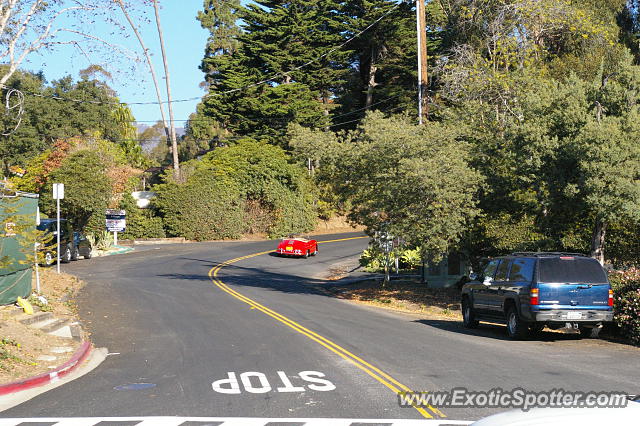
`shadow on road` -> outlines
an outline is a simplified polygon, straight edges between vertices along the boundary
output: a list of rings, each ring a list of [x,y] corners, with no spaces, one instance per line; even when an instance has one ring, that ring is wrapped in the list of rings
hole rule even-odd
[[[242,292],[239,287],[252,288],[291,294],[317,295],[335,299],[338,295],[329,290],[336,285],[336,281],[306,278],[283,271],[279,272],[266,271],[259,265],[255,267],[240,266],[235,263],[224,267],[219,277],[225,284]],[[476,329],[470,329],[464,328],[459,320],[435,319],[420,319],[413,322],[452,333],[505,341],[509,340],[504,325],[483,323]],[[544,331],[530,336],[525,340],[540,342],[575,341],[580,339],[579,335],[552,331]],[[157,274],[158,277],[180,280],[212,282],[208,274],[191,274],[171,273],[169,274]],[[299,270],[302,275],[305,267],[311,259],[281,258],[283,262],[282,267],[293,265],[299,266]],[[209,269],[220,264],[211,260],[186,257],[181,260],[196,262]],[[274,253],[268,254],[275,257]]]
[[[463,327],[461,321],[457,320],[425,319],[413,321],[424,325],[450,332],[466,335],[476,336],[490,338],[498,340],[510,340],[506,334],[506,326],[499,324],[488,324],[482,323],[475,329],[470,329]],[[576,334],[563,333],[558,331],[548,331],[547,330],[531,335],[523,340],[528,341],[546,342],[569,341],[580,340],[580,336]]]
[[[328,297],[332,295],[321,287],[333,282],[319,279],[312,279],[284,273],[269,272],[262,269],[249,267],[244,267],[233,264],[225,266],[221,273],[219,278],[226,284],[230,286],[237,286],[257,288],[293,294],[311,294],[320,295]],[[212,282],[208,274],[191,274],[171,273],[169,274],[158,274],[157,277],[181,280],[197,280],[207,282]],[[210,269],[220,264],[209,260],[190,258],[181,258],[184,260],[200,262]],[[283,258],[283,260],[291,262],[298,263],[301,259],[293,258]]]

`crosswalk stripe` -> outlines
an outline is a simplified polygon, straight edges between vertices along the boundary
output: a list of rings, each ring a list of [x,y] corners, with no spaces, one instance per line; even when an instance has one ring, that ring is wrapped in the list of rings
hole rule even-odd
[[[411,419],[348,419],[326,418],[255,418],[233,417],[77,417],[75,418],[26,418],[0,419],[0,426],[13,426],[35,424],[41,425],[45,424],[53,426],[133,426],[264,426],[271,425],[286,426],[403,426],[440,426],[469,425],[471,421],[463,421],[428,419],[417,420]]]

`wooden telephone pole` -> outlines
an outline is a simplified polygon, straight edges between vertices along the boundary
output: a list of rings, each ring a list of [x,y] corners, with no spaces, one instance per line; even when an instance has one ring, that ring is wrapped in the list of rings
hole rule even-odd
[[[422,125],[424,121],[428,119],[429,112],[428,108],[427,95],[428,76],[427,71],[427,54],[426,31],[426,26],[425,5],[424,0],[416,0],[416,20],[417,36],[418,58],[418,106],[419,124]]]

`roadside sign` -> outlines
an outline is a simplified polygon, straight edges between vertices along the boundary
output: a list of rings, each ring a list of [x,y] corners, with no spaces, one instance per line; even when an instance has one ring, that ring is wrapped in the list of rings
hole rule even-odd
[[[126,228],[126,210],[110,209],[106,209],[106,229],[111,232],[124,232]]]
[[[54,183],[53,186],[53,199],[58,200],[64,199],[64,184],[60,183]]]

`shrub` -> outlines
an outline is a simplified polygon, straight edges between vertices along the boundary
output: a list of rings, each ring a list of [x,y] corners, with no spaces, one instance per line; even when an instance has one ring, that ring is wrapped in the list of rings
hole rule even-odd
[[[608,275],[614,292],[614,320],[617,325],[619,334],[634,344],[640,345],[640,268],[630,268],[623,271],[613,271]]]
[[[614,316],[615,322],[619,329],[622,335],[635,345],[640,345],[640,288],[624,293],[615,297],[614,304]]]
[[[399,267],[403,270],[413,270],[421,266],[422,262],[419,249],[412,249],[406,248],[404,249],[395,249],[391,254],[391,265],[394,266],[394,260],[397,256],[399,260]],[[361,266],[370,272],[380,272],[384,271],[385,258],[385,254],[375,247],[371,247],[368,249],[364,250],[359,260]]]
[[[317,217],[314,205],[313,189],[304,169],[289,163],[289,158],[283,149],[248,139],[234,146],[216,149],[204,157],[199,167],[201,171],[206,169],[210,175],[225,177],[236,183],[243,203],[247,200],[250,204],[246,218],[246,229],[265,229],[265,213],[268,217],[266,231],[271,238],[309,231],[315,226]]]
[[[154,209],[140,209],[133,198],[130,193],[126,193],[123,198],[120,204],[120,208],[126,210],[126,230],[120,238],[124,239],[155,238],[164,238],[166,235],[163,226],[162,218],[156,216]]]
[[[114,244],[114,237],[112,233],[108,231],[104,230],[102,231],[98,231],[94,233],[90,233],[86,236],[91,245],[92,248],[98,250],[109,250]]]
[[[142,210],[134,215],[127,213],[127,225],[126,232],[122,234],[122,239],[162,238],[167,237],[163,225],[162,218],[154,216],[152,211],[145,209],[147,210]]]
[[[383,254],[378,251],[374,249],[370,248],[363,251],[363,252],[359,260],[360,265],[368,272],[378,272],[384,269],[384,263]]]
[[[66,218],[71,220],[76,229],[82,229],[87,227],[87,232],[97,232],[104,229],[104,214],[112,194],[112,188],[106,174],[106,165],[95,151],[83,150],[72,154],[63,161],[58,169],[51,174],[49,179],[49,183],[65,183],[65,197],[61,202],[62,211]],[[40,194],[41,206],[43,211],[50,215],[55,215],[55,202],[52,198],[50,188]]]
[[[613,289],[615,293],[621,294],[640,287],[640,268],[631,267],[625,270],[621,270],[611,271],[609,274],[609,279]]]
[[[153,188],[158,194],[153,204],[157,207],[163,219],[164,226],[168,234],[172,236],[182,236],[188,239],[198,241],[236,238],[240,237],[245,228],[244,217],[245,206],[240,190],[235,182],[227,178],[214,176],[210,170],[203,169],[195,172],[183,185],[173,182],[157,185]]]

